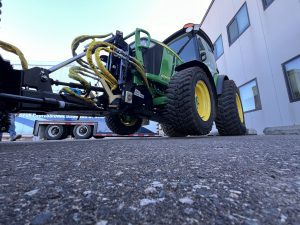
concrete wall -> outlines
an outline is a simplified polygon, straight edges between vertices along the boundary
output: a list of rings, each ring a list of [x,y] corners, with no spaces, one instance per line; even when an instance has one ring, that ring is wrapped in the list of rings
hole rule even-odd
[[[265,127],[291,125],[300,124],[300,101],[296,102],[290,102],[284,75],[281,64],[300,54],[300,0],[276,0],[265,10],[263,9],[262,0],[246,0],[249,14],[250,26],[230,47],[229,45],[227,31],[227,26],[243,4],[245,0],[215,0],[203,22],[202,28],[210,37],[213,43],[222,34],[224,53],[217,61],[218,67],[221,74],[227,74],[235,81],[238,87],[255,78],[257,79],[262,109],[257,111],[249,112],[245,114],[246,123],[247,127],[255,128],[260,134]]]

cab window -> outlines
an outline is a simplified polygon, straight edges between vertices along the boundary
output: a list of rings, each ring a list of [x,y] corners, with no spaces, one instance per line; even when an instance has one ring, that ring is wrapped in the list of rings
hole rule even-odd
[[[192,36],[187,35],[183,35],[185,36],[182,36],[177,39],[169,44],[168,45],[171,49],[177,53],[184,62],[186,62],[197,59],[196,51],[195,40]]]
[[[197,36],[197,37],[199,41],[200,46],[203,46],[203,49],[200,50],[205,50],[209,52],[213,52],[211,47],[210,46],[205,40],[205,39],[198,35]]]

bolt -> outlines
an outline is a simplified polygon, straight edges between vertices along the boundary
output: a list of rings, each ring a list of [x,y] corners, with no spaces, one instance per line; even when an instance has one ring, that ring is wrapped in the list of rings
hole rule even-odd
[[[41,81],[44,82],[46,82],[48,79],[47,75],[42,75],[41,77]]]

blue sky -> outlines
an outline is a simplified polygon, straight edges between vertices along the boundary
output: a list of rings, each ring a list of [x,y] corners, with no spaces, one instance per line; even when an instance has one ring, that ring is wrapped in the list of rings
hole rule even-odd
[[[0,39],[15,45],[21,49],[28,60],[51,61],[59,61],[70,57],[71,53],[70,46],[72,41],[76,36],[84,34],[104,34],[120,30],[127,34],[133,31],[136,27],[143,28],[149,31],[152,37],[161,41],[180,28],[186,23],[190,22],[199,23],[206,11],[211,0],[139,0],[109,0],[105,1],[101,0],[2,0],[3,5],[0,26]],[[0,51],[6,58],[15,59],[12,55],[3,54],[3,51]]]

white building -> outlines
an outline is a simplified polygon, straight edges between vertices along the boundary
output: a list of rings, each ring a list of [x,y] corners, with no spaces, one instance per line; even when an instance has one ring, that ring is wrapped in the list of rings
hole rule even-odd
[[[208,34],[215,46],[215,54],[219,70],[221,74],[226,74],[235,81],[240,90],[242,100],[245,114],[246,123],[247,127],[254,128],[260,133],[267,127],[300,125],[300,0],[213,0],[207,12],[202,21],[202,29]]]

